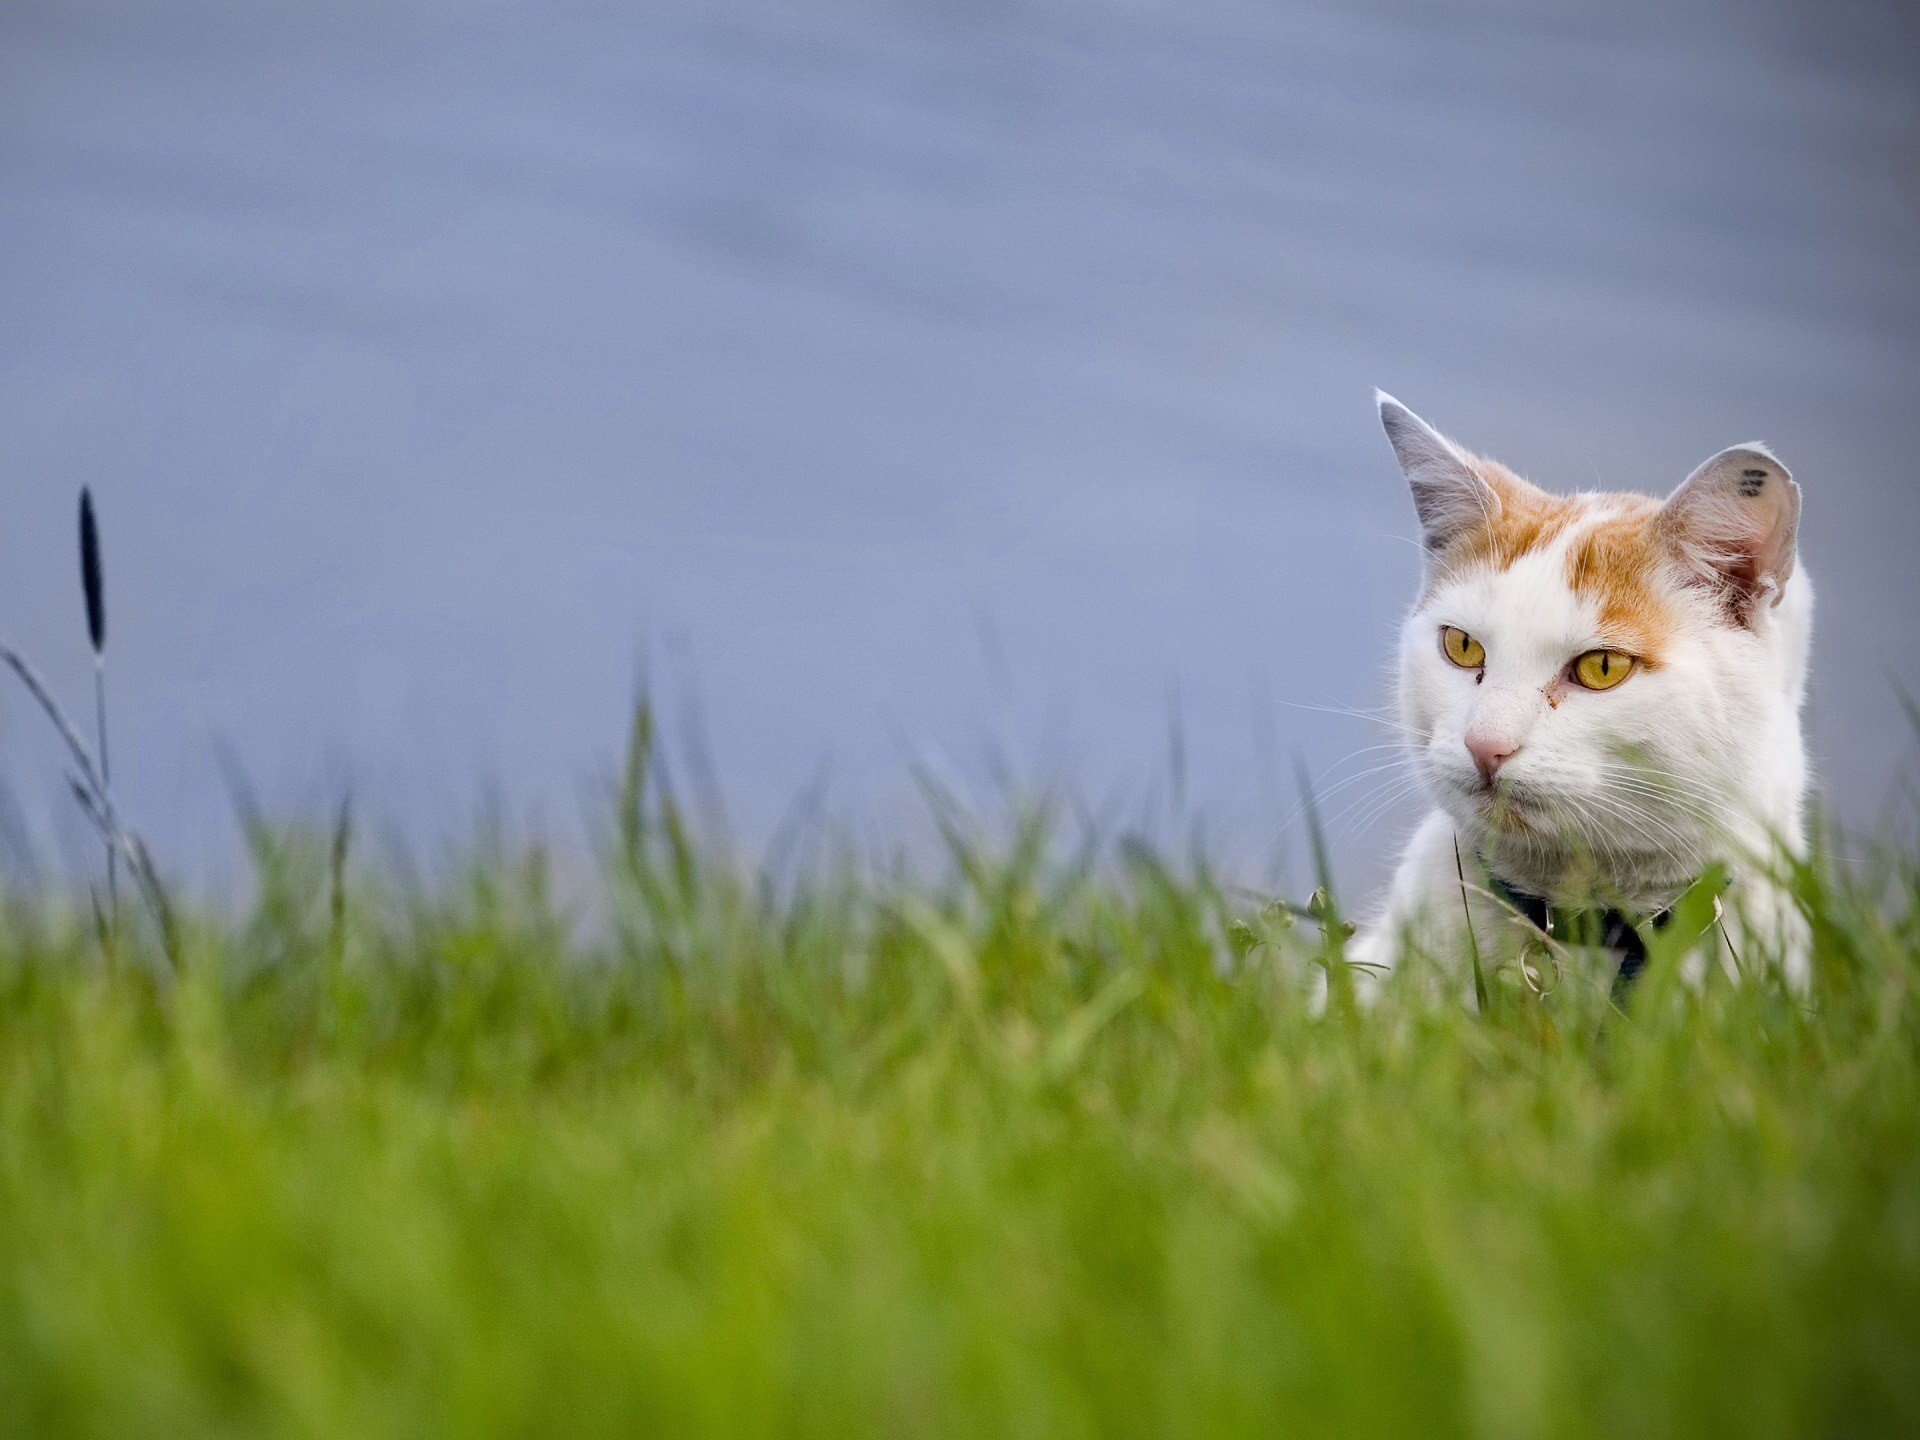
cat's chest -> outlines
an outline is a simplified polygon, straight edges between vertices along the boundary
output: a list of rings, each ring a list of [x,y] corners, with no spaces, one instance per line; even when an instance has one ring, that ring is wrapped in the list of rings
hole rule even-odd
[[[1591,909],[1593,900],[1604,899],[1605,906],[1634,914],[1652,914],[1665,910],[1699,878],[1709,862],[1701,846],[1689,844],[1666,851],[1596,855],[1590,851],[1564,854],[1534,845],[1507,844],[1483,838],[1476,848],[1482,867],[1515,893],[1543,897],[1551,906],[1573,910]]]

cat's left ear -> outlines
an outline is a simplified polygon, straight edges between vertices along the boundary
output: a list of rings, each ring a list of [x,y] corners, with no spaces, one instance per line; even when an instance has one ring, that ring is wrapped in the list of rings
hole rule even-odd
[[[1750,444],[1726,449],[1703,463],[1667,500],[1658,522],[1675,555],[1698,577],[1722,589],[1731,612],[1744,625],[1761,605],[1778,605],[1794,567],[1801,495],[1788,470],[1764,445]]]
[[[1475,468],[1472,457],[1384,391],[1374,391],[1382,424],[1411,488],[1427,551],[1435,555],[1464,534],[1493,523],[1502,509],[1501,497]]]

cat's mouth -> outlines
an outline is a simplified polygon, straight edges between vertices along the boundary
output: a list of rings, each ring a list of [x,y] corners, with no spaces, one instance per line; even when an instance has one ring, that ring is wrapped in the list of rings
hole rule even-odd
[[[1531,777],[1501,775],[1491,783],[1469,767],[1447,767],[1434,777],[1441,792],[1451,792],[1448,800],[1455,813],[1496,834],[1546,836],[1559,828],[1569,798],[1552,785],[1543,786]]]
[[[1540,830],[1547,822],[1552,808],[1547,800],[1524,787],[1505,781],[1491,783],[1477,782],[1465,787],[1469,803],[1473,805],[1479,819],[1491,830],[1504,833],[1526,833]]]

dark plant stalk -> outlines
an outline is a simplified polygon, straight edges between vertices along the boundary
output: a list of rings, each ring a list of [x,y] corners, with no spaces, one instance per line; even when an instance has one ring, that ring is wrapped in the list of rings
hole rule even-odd
[[[347,875],[353,836],[352,800],[350,795],[342,800],[333,830],[329,856],[329,956],[336,978],[344,965],[346,948],[348,911]]]
[[[79,524],[82,580],[89,640],[93,655],[97,748],[102,789],[111,787],[111,769],[107,718],[105,668],[106,618],[103,571],[98,524],[89,487],[83,487],[80,498]],[[106,845],[109,913],[118,916],[118,852],[110,837]]]
[[[69,785],[84,814],[111,849],[124,852],[132,874],[151,907],[160,930],[167,960],[178,966],[178,935],[170,902],[144,843],[123,825],[93,757],[78,730],[58,704],[33,666],[16,650],[0,642],[0,662],[13,672],[54,727],[75,766]]]

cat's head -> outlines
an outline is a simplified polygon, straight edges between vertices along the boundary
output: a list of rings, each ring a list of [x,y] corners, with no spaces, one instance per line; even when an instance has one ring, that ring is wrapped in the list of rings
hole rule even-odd
[[[1551,494],[1448,440],[1395,400],[1380,394],[1380,416],[1413,492],[1426,560],[1423,591],[1403,631],[1400,664],[1401,713],[1429,789],[1463,829],[1478,839],[1546,852],[1566,845],[1684,868],[1755,787],[1790,786],[1795,807],[1803,777],[1797,717],[1806,650],[1806,585],[1794,575],[1800,493],[1782,463],[1760,444],[1732,447],[1706,461],[1663,501],[1634,493]]]

